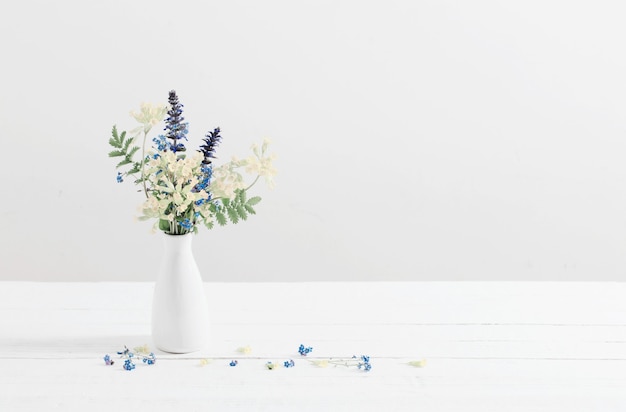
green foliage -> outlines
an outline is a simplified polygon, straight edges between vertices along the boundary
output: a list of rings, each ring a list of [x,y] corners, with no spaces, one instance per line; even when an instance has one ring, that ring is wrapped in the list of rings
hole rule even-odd
[[[141,164],[141,163],[136,162],[133,164],[133,168],[132,168],[126,173],[130,174],[140,173],[138,172],[140,172]],[[138,181],[139,182],[141,179]]]
[[[204,223],[206,228],[210,230],[211,229],[214,227],[214,223],[211,221],[206,221],[205,219]]]
[[[227,224],[227,220],[225,216],[222,212],[216,212],[215,216],[217,221],[220,226],[224,226]]]
[[[253,206],[259,203],[261,199],[260,197],[247,198],[247,194],[245,189],[239,189],[235,191],[235,195],[232,199],[226,198],[220,198],[221,205],[216,202],[212,202],[209,207],[209,211],[214,217],[218,225],[223,226],[227,225],[229,221],[234,224],[238,223],[247,219],[249,215],[254,215],[256,212]],[[214,226],[213,221],[209,219],[210,223],[205,222],[205,226],[211,230]]]
[[[169,221],[164,219],[160,219],[159,222],[159,229],[163,231],[169,231],[170,227],[170,225]]]
[[[227,223],[226,218],[235,225],[239,222],[247,220],[248,216],[256,214],[256,212],[253,206],[259,203],[261,199],[260,197],[253,197],[247,200],[247,194],[245,189],[239,189],[235,191],[235,195],[233,199],[226,198],[222,199],[221,198],[222,206],[219,210],[215,210],[216,221],[222,226]]]
[[[115,149],[108,154],[109,157],[124,157],[116,166],[116,169],[126,165],[132,164],[133,166],[126,174],[138,173],[140,169],[141,164],[133,161],[133,157],[140,148],[137,146],[131,146],[133,142],[133,138],[126,138],[126,131],[118,133],[116,126],[113,126],[112,132],[112,136],[109,140],[109,144]]]
[[[237,210],[233,208],[230,207],[226,209],[228,216],[229,220],[234,224],[238,223],[239,221],[239,216]]]

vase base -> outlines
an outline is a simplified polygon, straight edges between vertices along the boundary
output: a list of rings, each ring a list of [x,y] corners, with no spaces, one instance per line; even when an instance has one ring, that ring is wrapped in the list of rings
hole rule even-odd
[[[197,348],[185,348],[175,347],[163,346],[155,345],[158,350],[166,353],[175,354],[186,354],[191,353],[198,352],[205,348],[201,347]]]
[[[196,335],[196,339],[183,340],[177,339],[165,339],[161,338],[157,335],[153,335],[152,341],[154,347],[160,351],[173,354],[183,354],[197,352],[207,350],[209,346],[208,336],[201,337]]]

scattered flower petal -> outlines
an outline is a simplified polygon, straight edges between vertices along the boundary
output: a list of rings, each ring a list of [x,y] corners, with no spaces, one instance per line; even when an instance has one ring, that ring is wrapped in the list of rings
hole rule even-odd
[[[134,348],[134,351],[139,354],[150,354],[150,352],[149,348],[147,344],[142,345],[144,346],[139,346]]]
[[[419,368],[425,367],[427,362],[426,359],[421,359],[423,360],[408,362],[408,365]]]
[[[250,345],[246,345],[248,346],[242,347],[237,348],[237,352],[244,354],[250,354],[252,351],[252,347],[251,349]]]
[[[315,361],[311,361],[315,366],[319,367],[324,368],[328,367],[329,363],[329,361],[327,360],[313,360]]]

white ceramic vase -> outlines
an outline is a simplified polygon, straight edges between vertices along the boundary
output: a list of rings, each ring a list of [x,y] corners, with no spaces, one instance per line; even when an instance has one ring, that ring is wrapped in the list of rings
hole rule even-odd
[[[160,270],[157,276],[154,292],[152,311],[152,336],[155,347],[165,352],[176,353],[186,353],[193,352],[206,348],[209,336],[209,316],[207,302],[200,273],[192,253],[192,234],[180,235],[173,235],[163,234],[164,244],[164,252]]]

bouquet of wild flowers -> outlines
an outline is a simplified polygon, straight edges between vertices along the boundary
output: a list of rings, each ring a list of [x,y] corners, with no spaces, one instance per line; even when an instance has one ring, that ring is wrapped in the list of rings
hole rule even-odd
[[[258,196],[248,197],[246,192],[263,176],[269,186],[273,188],[273,176],[277,173],[272,164],[274,156],[268,154],[268,140],[264,141],[260,147],[256,144],[252,146],[253,155],[243,159],[236,158],[218,167],[214,167],[215,151],[221,140],[219,127],[207,133],[197,152],[188,154],[184,143],[187,139],[188,125],[182,115],[182,108],[175,91],[169,91],[168,106],[157,106],[142,104],[140,112],[130,114],[142,125],[130,131],[128,137],[125,131],[119,133],[114,125],[109,143],[114,149],[108,157],[122,157],[116,168],[129,168],[124,172],[117,172],[117,182],[123,182],[126,177],[132,177],[135,184],[140,185],[146,199],[141,208],[140,220],[156,219],[155,227],[169,234],[176,235],[197,232],[200,224],[212,229],[216,221],[219,225],[226,225],[228,221],[236,223],[255,213],[254,206],[262,199]],[[165,134],[152,139],[153,145],[146,150],[146,140],[152,127],[162,121],[165,115]],[[242,169],[256,176],[250,184],[246,184],[240,171]],[[140,148],[135,144],[143,133],[143,142]]]

